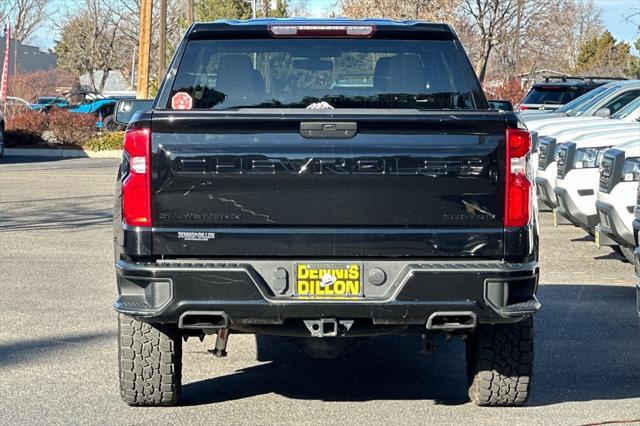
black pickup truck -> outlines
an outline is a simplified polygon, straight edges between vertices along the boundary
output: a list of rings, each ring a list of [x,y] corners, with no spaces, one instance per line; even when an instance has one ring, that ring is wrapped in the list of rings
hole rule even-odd
[[[539,276],[537,221],[532,205],[529,134],[513,112],[492,111],[455,32],[447,25],[409,21],[262,19],[193,24],[186,33],[153,102],[132,116],[125,134],[124,152],[118,176],[114,226],[118,293],[120,386],[123,399],[131,405],[172,405],[180,400],[182,339],[215,335],[214,355],[225,356],[228,336],[236,332],[287,336],[312,356],[335,357],[365,337],[386,334],[415,333],[428,350],[435,332],[461,336],[466,341],[470,399],[480,405],[521,405],[527,398],[533,356],[532,315],[541,307],[535,295]],[[116,107],[122,118],[145,105],[129,101]]]

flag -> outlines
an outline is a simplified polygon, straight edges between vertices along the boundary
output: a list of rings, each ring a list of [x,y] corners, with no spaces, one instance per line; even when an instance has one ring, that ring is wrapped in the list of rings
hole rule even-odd
[[[2,80],[0,88],[0,100],[6,104],[9,67],[10,40],[10,26],[8,21],[5,26],[5,39],[6,43],[5,50],[2,74]]]

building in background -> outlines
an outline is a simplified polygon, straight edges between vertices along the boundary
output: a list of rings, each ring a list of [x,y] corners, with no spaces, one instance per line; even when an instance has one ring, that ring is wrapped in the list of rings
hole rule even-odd
[[[41,51],[38,47],[26,45],[18,42],[14,39],[11,39],[10,43],[9,74],[12,75],[16,73],[28,73],[36,71],[45,71],[56,69],[57,58],[55,54]],[[0,37],[0,57],[4,57],[5,43],[5,37]]]

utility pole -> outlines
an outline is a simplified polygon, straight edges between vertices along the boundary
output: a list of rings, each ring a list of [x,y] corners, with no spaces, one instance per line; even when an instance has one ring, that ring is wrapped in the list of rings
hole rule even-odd
[[[130,84],[130,90],[133,90],[135,86],[136,81],[135,80],[135,74],[136,60],[137,46],[134,46],[133,53],[132,51],[131,63]]]
[[[521,28],[523,8],[523,0],[517,0],[516,23],[515,33],[514,40],[514,74],[513,78],[518,75],[518,67],[520,60],[520,46]]]
[[[187,9],[186,13],[187,25],[190,26],[194,21],[194,0],[187,0]]]
[[[251,0],[252,6],[252,18],[255,19],[257,19],[256,18],[257,0]]]
[[[152,7],[152,0],[141,0],[140,5],[140,25],[139,32],[138,55],[138,67],[137,90],[136,98],[140,99],[147,99],[149,96],[149,81],[150,59],[151,35]]]
[[[166,28],[167,6],[167,0],[160,0],[159,5],[159,34],[158,57],[158,81],[159,83],[164,74],[166,66]]]

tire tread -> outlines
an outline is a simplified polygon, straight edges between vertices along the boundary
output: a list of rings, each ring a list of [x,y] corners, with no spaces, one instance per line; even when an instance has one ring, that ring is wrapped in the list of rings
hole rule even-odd
[[[522,406],[528,398],[533,362],[533,325],[530,317],[520,322],[512,324],[504,324],[489,326],[481,326],[467,343],[467,359],[469,375],[469,396],[472,402],[481,406]]]
[[[168,406],[177,404],[181,385],[181,372],[182,340],[176,328],[171,326],[150,324],[128,316],[120,314],[118,319],[119,327],[119,354],[118,359],[121,396],[126,403],[132,406]]]

